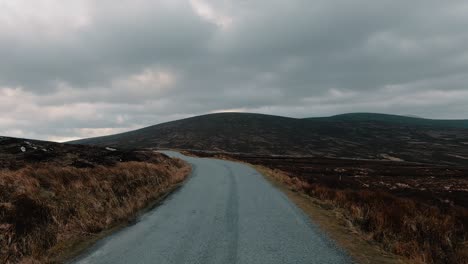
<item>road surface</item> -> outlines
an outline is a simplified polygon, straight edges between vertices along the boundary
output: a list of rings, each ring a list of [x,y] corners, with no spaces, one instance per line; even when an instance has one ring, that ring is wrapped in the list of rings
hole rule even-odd
[[[182,158],[193,165],[193,174],[184,186],[165,200],[163,204],[145,215],[135,224],[100,241],[86,253],[72,262],[81,264],[89,263],[116,264],[120,263],[195,264],[256,264],[261,263],[272,264],[351,263],[350,259],[327,238],[319,230],[283,193],[276,189],[251,167],[238,163],[214,159],[207,159],[188,157],[175,152],[164,152],[169,155]]]

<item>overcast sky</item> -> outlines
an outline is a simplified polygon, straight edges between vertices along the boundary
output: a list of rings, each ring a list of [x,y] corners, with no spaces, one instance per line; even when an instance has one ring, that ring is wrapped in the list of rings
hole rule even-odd
[[[375,112],[414,115],[433,118],[468,118],[468,1],[413,0],[286,0],[69,0],[0,0],[0,135],[62,141],[72,139],[110,134],[194,115],[226,111],[256,112],[297,117],[324,116],[349,112]]]

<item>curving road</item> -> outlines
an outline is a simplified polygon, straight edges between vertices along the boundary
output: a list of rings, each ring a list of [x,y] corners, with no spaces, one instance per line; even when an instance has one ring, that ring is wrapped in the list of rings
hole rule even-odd
[[[191,177],[181,189],[172,195],[160,206],[142,217],[139,222],[99,242],[84,255],[73,261],[73,263],[91,263],[114,264],[122,263],[199,264],[252,264],[263,263],[268,264],[283,263],[288,264],[321,263],[351,263],[350,259],[320,232],[297,207],[288,200],[286,196],[269,184],[257,171],[243,164],[220,160],[188,157],[175,152],[164,152],[169,155],[182,158],[193,165],[193,173]]]

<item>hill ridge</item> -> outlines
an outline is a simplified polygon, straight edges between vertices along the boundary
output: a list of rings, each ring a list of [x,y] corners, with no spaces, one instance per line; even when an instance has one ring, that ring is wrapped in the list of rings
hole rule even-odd
[[[213,113],[159,124],[124,133],[101,137],[80,140],[70,142],[77,144],[92,144],[125,148],[166,148],[189,149],[272,155],[307,155],[352,158],[401,160],[419,162],[438,162],[454,164],[468,164],[468,120],[434,120],[393,115],[366,113],[355,113],[319,118],[296,118],[250,113]]]

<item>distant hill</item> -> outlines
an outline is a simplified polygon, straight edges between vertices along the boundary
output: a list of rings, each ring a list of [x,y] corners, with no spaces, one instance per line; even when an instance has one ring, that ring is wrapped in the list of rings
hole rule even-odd
[[[347,114],[321,118],[310,118],[300,119],[259,114],[241,113],[219,113],[200,116],[169,122],[115,135],[80,140],[71,142],[77,144],[88,144],[124,148],[169,148],[272,155],[317,156],[364,159],[380,159],[453,164],[468,164],[468,120],[435,120],[393,115],[365,113]]]
[[[461,128],[468,128],[468,120],[446,120],[430,119],[415,117],[395,115],[386,114],[366,113],[352,113],[348,114],[336,115],[331,117],[321,118],[305,118],[311,120],[315,120],[320,119],[332,121],[343,121],[366,122],[381,122],[397,124],[414,126],[414,125],[430,127],[438,127]]]

